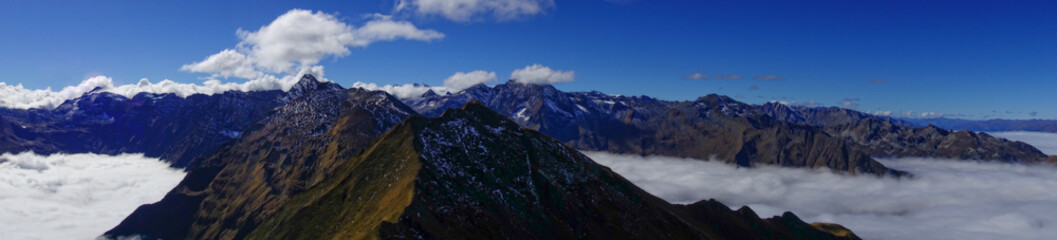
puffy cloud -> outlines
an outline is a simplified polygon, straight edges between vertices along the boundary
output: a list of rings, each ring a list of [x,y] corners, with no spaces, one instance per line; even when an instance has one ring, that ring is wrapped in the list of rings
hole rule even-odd
[[[724,80],[739,80],[743,79],[743,76],[735,74],[724,74],[722,75],[717,75],[714,77],[715,79]]]
[[[234,50],[226,49],[218,53],[210,56],[202,61],[181,66],[180,70],[191,72],[204,73],[212,73],[214,78],[219,77],[227,78],[228,77],[236,77],[248,79],[254,79],[264,75],[256,69],[252,60],[245,55]]]
[[[443,38],[443,34],[433,30],[423,30],[406,21],[395,21],[390,17],[382,15],[374,15],[372,20],[357,28],[340,21],[333,15],[317,11],[294,9],[278,17],[270,23],[254,31],[238,30],[237,34],[241,40],[235,50],[227,49],[200,62],[189,64],[181,68],[186,71],[212,73],[224,77],[233,76],[251,79],[259,72],[264,71],[272,73],[286,73],[294,71],[297,66],[311,66],[328,56],[340,57],[348,55],[351,47],[364,47],[374,42],[404,39],[427,41]]]
[[[857,102],[861,100],[858,98],[846,98],[841,101],[841,106],[845,107],[846,108],[855,108],[860,106],[861,105]]]
[[[423,84],[380,85],[372,83],[357,82],[353,84],[353,88],[362,88],[367,90],[384,91],[398,98],[405,100],[413,100],[418,99],[429,90],[440,95],[457,92],[475,85],[491,82],[497,79],[497,73],[478,70],[467,73],[461,72],[457,72],[444,80],[444,86],[431,86]]]
[[[891,111],[882,111],[878,110],[871,113],[874,115],[885,116],[890,116],[894,113]]]
[[[515,70],[511,74],[511,78],[516,82],[528,84],[551,84],[569,82],[573,81],[575,76],[574,71],[566,71],[554,70],[548,67],[537,64],[533,64],[524,68]]]
[[[240,83],[229,82],[225,83],[218,80],[209,80],[200,84],[180,83],[166,79],[155,84],[146,79],[141,79],[137,84],[115,85],[110,77],[104,76],[96,76],[85,80],[77,86],[69,86],[57,92],[50,89],[38,90],[25,89],[22,85],[11,86],[0,82],[0,107],[18,109],[44,108],[49,109],[57,107],[65,101],[79,97],[86,93],[98,88],[99,91],[112,93],[131,98],[140,93],[174,94],[181,97],[185,97],[196,94],[203,94],[208,95],[219,94],[229,91],[238,91],[287,90],[305,74],[311,74],[319,79],[324,79],[323,66],[312,66],[303,69],[296,74],[285,75],[281,78],[268,75],[261,78]]]
[[[754,80],[771,81],[779,81],[784,80],[784,78],[779,76],[773,75],[759,75],[754,77]]]
[[[182,170],[169,168],[167,164],[156,159],[147,158],[140,154],[129,154],[113,156],[90,154],[59,154],[44,156],[28,153],[0,155],[0,230],[6,239],[93,239],[116,225],[141,205],[158,201],[186,175]]]
[[[1057,234],[1057,200],[1057,168],[1050,166],[930,159],[880,159],[886,166],[911,172],[916,177],[903,179],[840,175],[826,170],[796,169],[767,166],[751,168],[742,168],[718,162],[664,157],[647,157],[588,152],[587,155],[597,162],[608,167],[649,192],[671,202],[686,203],[712,198],[734,207],[747,205],[764,217],[778,215],[785,211],[792,211],[808,222],[832,222],[844,225],[865,239],[1048,239]]]
[[[110,88],[114,86],[112,79],[104,76],[95,76],[87,79],[75,86],[68,86],[59,91],[53,91],[49,88],[41,90],[33,90],[27,89],[20,84],[12,86],[0,81],[0,107],[20,109],[41,108],[54,108],[69,99],[78,97],[97,88]]]
[[[456,92],[447,87],[441,86],[440,87],[421,84],[384,85],[380,85],[373,83],[355,82],[352,87],[355,88],[361,88],[374,91],[384,91],[402,100],[413,99],[417,99],[427,92],[431,90],[438,94],[444,95],[442,94]]]
[[[787,101],[778,101],[778,103],[790,106],[805,107],[818,107],[823,105],[822,103],[818,102],[815,100],[810,100],[805,102],[797,101],[793,101],[789,102]],[[782,97],[782,99],[786,99],[786,97]]]
[[[324,77],[323,66],[316,65],[325,57],[341,57],[350,54],[349,47],[364,47],[375,42],[402,39],[429,41],[445,37],[441,33],[431,30],[423,30],[406,21],[394,21],[391,17],[376,14],[359,29],[338,20],[335,16],[321,12],[293,9],[255,31],[238,30],[237,34],[241,40],[233,49],[225,49],[198,62],[184,65],[179,68],[184,71],[210,74],[209,79],[200,84],[180,83],[167,79],[157,83],[144,79],[135,84],[116,86],[109,77],[101,76],[89,78],[77,86],[67,87],[60,91],[26,89],[21,85],[9,85],[0,81],[0,107],[24,109],[33,108],[53,108],[70,99],[78,97],[96,88],[130,97],[142,92],[155,93],[172,93],[184,97],[195,94],[215,94],[230,91],[288,90],[305,74],[313,74],[318,80],[329,81]],[[248,79],[243,83],[223,82],[216,79],[231,77]]]
[[[908,111],[907,113],[908,117],[929,118],[955,117],[961,117],[964,115],[957,113],[953,113],[931,112],[922,112],[914,114],[913,112]]]
[[[430,41],[443,38],[445,35],[434,30],[423,30],[419,29],[411,23],[406,21],[394,21],[388,16],[384,16],[376,15],[376,19],[368,22],[363,26],[356,30],[355,35],[359,38],[357,42],[359,44],[365,46],[371,42],[380,41],[390,41],[398,39],[403,39],[423,41]]]
[[[1037,148],[1046,154],[1051,155],[1057,155],[1057,133],[1036,132],[1018,131],[1012,131],[1010,132],[989,132],[990,135],[1016,141],[1021,141],[1029,144]]]
[[[554,7],[554,0],[398,0],[394,11],[398,12],[403,11],[413,11],[420,15],[434,15],[441,16],[450,20],[460,22],[465,22],[482,19],[490,16],[495,19],[501,21],[519,19],[544,13],[546,10]]]
[[[703,80],[708,79],[708,75],[700,73],[694,73],[683,77],[683,79],[690,80]]]
[[[882,79],[872,79],[868,81],[873,84],[887,84],[887,81]]]
[[[453,90],[461,90],[475,85],[480,84],[491,82],[496,80],[497,76],[495,72],[487,72],[482,70],[479,70],[467,73],[458,72],[444,80],[444,86]]]
[[[294,9],[278,17],[270,23],[261,27],[257,31],[238,30],[237,34],[241,40],[234,49],[227,49],[211,56],[200,62],[184,65],[181,69],[186,71],[212,74],[211,78],[226,77],[236,77],[250,79],[246,84],[248,89],[259,90],[278,89],[287,90],[300,79],[300,75],[306,72],[314,73],[318,79],[326,81],[322,76],[322,67],[317,65],[325,57],[342,57],[350,54],[350,47],[365,47],[375,42],[403,39],[423,41],[430,41],[443,38],[443,34],[433,30],[423,30],[406,21],[394,21],[391,17],[377,14],[362,26],[357,28],[338,20],[336,16],[318,11]],[[274,74],[286,74],[281,77]]]

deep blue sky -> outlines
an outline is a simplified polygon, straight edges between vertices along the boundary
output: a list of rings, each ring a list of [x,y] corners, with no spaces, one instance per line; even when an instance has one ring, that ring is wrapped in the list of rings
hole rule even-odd
[[[420,82],[437,85],[456,71],[493,70],[504,80],[513,70],[536,62],[556,69],[576,71],[576,81],[555,85],[566,91],[597,90],[614,94],[647,95],[674,100],[688,100],[711,93],[725,94],[753,104],[773,100],[806,102],[812,99],[826,106],[839,105],[846,98],[857,98],[858,111],[905,111],[961,114],[967,118],[1057,118],[1057,1],[789,1],[769,2],[739,1],[635,1],[620,3],[598,0],[559,1],[544,14],[513,21],[484,20],[462,23],[437,17],[406,15],[401,19],[447,35],[434,42],[408,41],[379,42],[364,48],[354,48],[349,56],[324,60],[327,78],[348,86],[357,81],[390,84]],[[356,27],[364,21],[363,14],[392,12],[392,0],[337,2],[109,1],[105,4],[84,2],[10,1],[0,2],[0,81],[32,88],[60,87],[77,84],[87,76],[104,74],[121,83],[134,83],[141,78],[199,83],[204,75],[178,71],[181,65],[195,62],[240,42],[235,29],[255,30],[295,7],[335,14]],[[697,72],[710,75],[737,74],[744,80],[686,80],[682,77]],[[752,80],[756,75],[777,75],[785,79],[780,81]],[[885,80],[886,84],[870,83],[875,79]]]

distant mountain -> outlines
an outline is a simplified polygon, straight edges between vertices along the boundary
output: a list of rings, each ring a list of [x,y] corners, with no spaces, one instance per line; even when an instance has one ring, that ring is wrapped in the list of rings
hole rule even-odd
[[[1028,131],[1057,133],[1057,120],[1043,120],[1039,119],[1025,120],[992,119],[988,120],[971,120],[943,118],[934,118],[932,119],[906,119],[905,121],[909,122],[917,126],[922,126],[933,125],[949,129],[977,131],[984,132],[1011,131]]]
[[[52,110],[38,109],[23,110],[0,108],[0,152],[16,152],[33,151],[41,154],[62,153],[96,153],[107,154],[130,153],[143,153],[147,156],[160,158],[179,168],[187,167],[196,158],[214,152],[217,148],[238,136],[252,124],[264,118],[271,110],[288,102],[310,88],[342,89],[337,84],[320,82],[310,75],[305,75],[298,84],[289,91],[257,91],[249,92],[231,91],[221,94],[180,97],[173,94],[160,94],[142,93],[130,98],[97,90],[75,99],[70,100]]]
[[[839,138],[835,138],[816,127],[777,120],[767,115],[757,107],[739,102],[725,96],[711,95],[692,101],[663,101],[648,97],[613,96],[597,92],[562,92],[549,85],[530,85],[511,81],[492,87],[478,85],[454,94],[426,96],[405,101],[416,110],[426,116],[435,116],[446,109],[463,104],[472,99],[478,100],[524,127],[535,129],[577,149],[632,154],[677,156],[701,159],[714,159],[744,166],[769,165],[816,168],[825,167],[843,172],[882,175],[902,175],[902,172],[889,169],[874,160],[865,152]]]
[[[1008,140],[966,130],[953,131],[930,125],[923,127],[913,127],[910,121],[867,114],[852,110],[832,107],[828,108],[793,107],[778,103],[766,103],[760,107],[766,114],[784,121],[806,124],[821,127],[829,134],[844,139],[850,144],[856,145],[868,152],[873,157],[926,157],[1004,161],[1009,162],[1032,162],[1045,161],[1049,157],[1036,148],[1026,143]]]
[[[335,166],[355,155],[373,139],[409,116],[415,115],[414,111],[384,92],[334,88],[327,83],[319,83],[311,80],[300,86],[306,91],[293,91],[291,102],[269,112],[266,117],[246,129],[244,133],[215,152],[200,159],[189,167],[187,177],[159,202],[142,206],[106,234],[111,237],[136,235],[146,238],[177,239],[242,239],[263,221],[267,219],[293,196],[333,176]]]
[[[853,233],[838,225],[824,224],[808,225],[791,213],[773,219],[761,219],[747,207],[734,212],[717,201],[704,201],[686,206],[672,205],[643,191],[607,168],[597,164],[572,148],[533,130],[526,130],[474,100],[464,107],[444,112],[438,119],[414,117],[396,126],[358,154],[338,162],[331,176],[312,188],[291,198],[279,211],[248,235],[251,239],[631,239],[856,239]]]
[[[853,124],[865,119],[875,119],[889,121],[897,125],[912,126],[911,122],[901,119],[869,114],[849,109],[834,107],[813,107],[791,106],[776,102],[769,102],[758,106],[767,115],[779,120],[793,123],[824,127],[831,126]]]

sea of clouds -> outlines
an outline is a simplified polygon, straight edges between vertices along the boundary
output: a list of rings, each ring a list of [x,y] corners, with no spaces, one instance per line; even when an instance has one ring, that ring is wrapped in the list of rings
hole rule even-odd
[[[140,205],[158,201],[186,175],[182,170],[169,168],[167,164],[156,159],[145,157],[141,154],[106,155],[86,154],[57,154],[46,156],[29,153],[0,155],[0,239],[93,239],[116,225]]]
[[[585,152],[591,159],[611,168],[647,191],[673,203],[688,203],[714,198],[734,208],[747,204],[762,216],[778,215],[785,211],[792,211],[808,222],[833,222],[846,226],[865,239],[1052,239],[1057,233],[1057,167],[1047,166],[913,158],[879,160],[888,167],[912,172],[916,177],[900,179],[869,176],[847,176],[824,170],[799,169],[772,167],[741,168],[719,162],[666,157],[646,157],[593,152]]]
[[[1051,155],[1057,155],[1057,133],[1036,132],[1020,131],[1011,131],[1009,132],[993,132],[987,133],[993,136],[1004,138],[1011,140],[1020,141],[1027,143],[1034,146],[1046,154]]]

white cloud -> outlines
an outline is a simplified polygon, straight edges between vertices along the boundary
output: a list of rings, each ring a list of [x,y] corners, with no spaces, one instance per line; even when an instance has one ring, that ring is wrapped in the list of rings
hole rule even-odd
[[[478,84],[485,84],[496,80],[497,76],[495,72],[487,72],[483,70],[477,70],[467,73],[461,72],[457,72],[445,79],[443,86],[430,86],[422,84],[383,85],[372,83],[357,82],[353,84],[353,88],[362,88],[367,90],[384,91],[401,99],[408,100],[418,99],[425,93],[431,90],[437,94],[443,95],[450,93],[454,93]]]
[[[694,73],[683,77],[683,79],[688,80],[703,80],[708,79],[708,75],[700,73]]]
[[[423,30],[406,21],[395,21],[390,17],[376,14],[359,29],[338,20],[336,16],[319,11],[315,12],[308,10],[294,9],[278,17],[270,23],[261,27],[255,31],[238,30],[237,34],[241,40],[234,50],[227,49],[200,62],[186,65],[180,68],[187,71],[208,73],[224,77],[233,76],[252,79],[262,72],[277,73],[289,73],[297,69],[315,65],[328,56],[341,57],[348,55],[351,47],[365,47],[374,42],[404,39],[427,41],[443,38],[443,34],[433,30]]]
[[[860,106],[860,104],[858,102],[861,100],[858,98],[844,98],[841,102],[841,106],[843,106],[845,108],[855,108]]]
[[[156,159],[144,157],[140,154],[129,154],[113,156],[89,154],[81,154],[41,156],[30,153],[0,155],[0,190],[0,231],[5,239],[92,239],[115,226],[140,205],[158,201],[184,177],[185,173],[178,169],[169,168],[167,164]]]
[[[200,62],[184,65],[179,69],[185,71],[203,73],[212,73],[214,78],[219,77],[227,78],[228,77],[236,77],[248,79],[254,79],[264,75],[254,67],[252,60],[245,55],[234,50],[226,49],[218,53],[210,56]]]
[[[458,72],[444,80],[444,86],[449,88],[453,90],[460,90],[468,88],[478,84],[488,83],[496,80],[497,76],[495,72],[488,72],[481,70],[477,70],[468,73]]]
[[[41,90],[35,90],[27,89],[20,84],[16,85],[8,85],[4,82],[0,82],[0,107],[20,109],[39,108],[52,108],[56,107],[68,99],[79,97],[85,93],[91,91],[96,88],[108,88],[113,87],[112,79],[104,76],[95,76],[85,80],[76,86],[68,86],[59,91],[53,91],[49,88]]]
[[[10,86],[0,82],[0,107],[16,109],[23,109],[40,108],[51,109],[57,107],[67,100],[77,98],[90,91],[97,88],[104,92],[109,92],[131,98],[140,93],[174,94],[180,97],[185,97],[196,94],[203,94],[207,95],[220,94],[229,91],[242,91],[287,90],[305,74],[311,74],[321,80],[325,80],[322,66],[313,66],[302,70],[296,74],[290,74],[279,78],[272,76],[267,76],[259,79],[238,83],[229,82],[225,83],[218,80],[209,80],[199,84],[180,83],[166,79],[155,84],[146,79],[141,79],[137,84],[115,85],[110,77],[104,76],[96,76],[85,80],[77,86],[69,86],[60,91],[53,91],[49,88],[41,90],[32,90],[26,89],[21,85]]]
[[[384,91],[400,99],[417,99],[429,90],[433,90],[435,93],[443,95],[443,94],[455,92],[444,86],[439,87],[416,84],[388,85],[378,85],[374,83],[355,82],[352,87],[355,88],[361,88],[374,91]]]
[[[20,85],[9,85],[0,81],[0,107],[21,109],[38,108],[53,108],[70,99],[78,97],[99,86],[106,91],[130,97],[142,92],[155,93],[172,93],[184,97],[195,94],[215,94],[232,91],[288,90],[299,81],[303,74],[312,74],[321,81],[329,81],[324,77],[323,66],[316,65],[325,57],[341,57],[349,54],[349,47],[365,47],[374,42],[404,39],[427,41],[443,38],[444,34],[431,30],[423,30],[406,21],[394,21],[391,17],[377,14],[361,27],[357,28],[340,21],[335,16],[322,12],[294,9],[278,17],[273,21],[255,31],[237,30],[241,42],[232,49],[226,49],[197,62],[180,66],[182,71],[210,74],[208,80],[200,84],[180,83],[167,79],[157,83],[144,79],[135,84],[116,86],[111,78],[103,76],[89,78],[77,86],[67,87],[60,91],[27,89]],[[245,82],[222,82],[216,79],[229,77],[244,78]]]
[[[490,17],[500,21],[519,19],[544,13],[546,10],[554,7],[554,0],[398,0],[394,12],[407,11],[413,11],[420,15],[436,15],[441,16],[453,21],[464,22]]]
[[[423,41],[430,41],[443,38],[445,35],[434,30],[423,30],[419,29],[411,23],[406,21],[393,21],[390,16],[375,15],[376,19],[368,22],[363,26],[356,30],[354,35],[358,37],[356,44],[365,46],[372,42],[379,41],[390,41],[399,39],[403,39]]]
[[[988,134],[998,137],[1009,139],[1009,140],[1020,141],[1027,143],[1037,148],[1046,154],[1051,155],[1057,155],[1057,133],[1036,132],[1018,131],[1012,131],[1010,132],[989,132]]]
[[[797,101],[777,101],[778,103],[789,106],[806,107],[818,107],[823,105],[823,104],[813,99],[805,102]],[[783,99],[785,98],[784,96]]]
[[[574,71],[566,71],[554,70],[548,67],[537,64],[533,64],[524,68],[515,70],[511,74],[511,79],[517,82],[528,84],[551,84],[569,82],[573,81],[575,76]]]
[[[593,153],[585,153],[600,164],[607,166],[649,192],[672,202],[685,203],[712,198],[734,207],[748,205],[763,217],[776,215],[790,210],[809,222],[832,222],[844,225],[865,239],[1049,239],[1057,233],[1057,193],[1057,168],[1050,166],[928,159],[879,160],[888,167],[912,172],[916,177],[907,179],[879,178],[872,176],[847,176],[824,170],[796,169],[766,166],[754,168],[741,168],[723,163],[664,157],[647,157]]]

